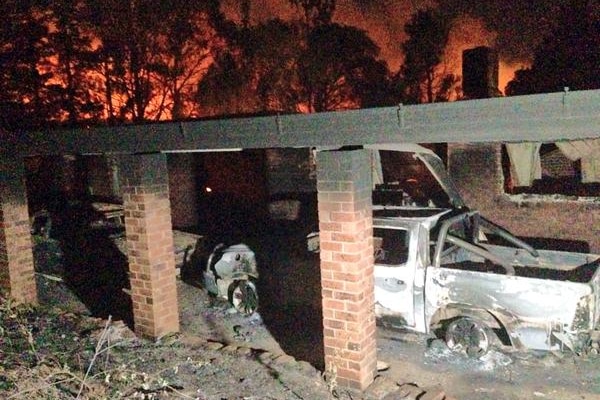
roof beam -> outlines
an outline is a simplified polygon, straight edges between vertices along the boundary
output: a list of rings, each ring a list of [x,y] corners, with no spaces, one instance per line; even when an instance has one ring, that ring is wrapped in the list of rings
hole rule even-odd
[[[152,123],[136,125],[109,126],[69,129],[57,129],[22,133],[11,137],[4,150],[17,153],[23,156],[37,154],[137,153],[146,153],[166,151],[207,151],[262,148],[358,145],[384,143],[497,142],[517,142],[524,141],[547,142],[595,138],[600,137],[600,90],[591,90],[452,102],[319,113]]]

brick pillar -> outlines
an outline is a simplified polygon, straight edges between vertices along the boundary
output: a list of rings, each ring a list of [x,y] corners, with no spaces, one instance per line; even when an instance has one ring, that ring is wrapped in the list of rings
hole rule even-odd
[[[125,156],[120,159],[120,175],[123,198],[130,278],[135,330],[138,335],[151,338],[157,338],[165,334],[179,331],[179,325],[174,252],[166,156],[162,154]]]
[[[34,270],[32,246],[25,184],[22,160],[9,158],[2,154],[0,160],[0,288],[7,291],[11,298],[20,303],[37,303],[36,283],[34,277]]]
[[[363,390],[372,383],[376,372],[376,330],[374,310],[374,294],[372,226],[372,192],[369,153],[365,150],[322,152],[317,155],[317,176],[321,269],[325,361],[326,371],[334,371],[338,384],[351,389]]]

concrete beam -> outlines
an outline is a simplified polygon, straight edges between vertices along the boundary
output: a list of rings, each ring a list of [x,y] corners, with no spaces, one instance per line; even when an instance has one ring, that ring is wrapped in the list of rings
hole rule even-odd
[[[434,143],[451,142],[458,143],[528,141],[547,142],[593,138],[600,138],[600,90],[567,92],[442,103],[366,109],[325,113],[201,120],[73,129],[59,129],[8,135],[6,150],[25,155],[40,154],[135,153],[186,151],[209,151],[260,148],[313,147],[355,145],[383,143]]]

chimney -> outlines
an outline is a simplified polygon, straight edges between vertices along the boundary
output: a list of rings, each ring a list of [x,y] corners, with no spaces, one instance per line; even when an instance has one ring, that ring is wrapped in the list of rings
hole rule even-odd
[[[462,54],[462,59],[463,93],[465,98],[470,99],[477,99],[502,96],[498,88],[499,63],[497,53],[489,47],[483,46],[474,48],[465,50]]]

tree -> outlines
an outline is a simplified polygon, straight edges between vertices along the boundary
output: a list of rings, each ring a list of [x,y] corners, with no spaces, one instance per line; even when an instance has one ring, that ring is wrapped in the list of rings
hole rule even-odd
[[[535,51],[532,67],[517,71],[514,78],[507,86],[507,95],[513,95],[562,91],[566,86],[572,90],[595,89],[600,89],[600,33],[600,6],[597,1],[589,0],[572,0],[562,6],[554,27],[541,43]]]
[[[158,51],[151,58],[150,70],[153,74],[153,79],[159,89],[159,95],[156,119],[167,117],[174,119],[180,119],[188,117],[193,109],[192,104],[197,82],[207,69],[210,56],[210,43],[214,39],[212,30],[208,26],[204,5],[196,6],[196,2],[178,1],[170,0],[171,5],[167,7],[159,17],[162,22],[156,38]]]
[[[505,89],[505,94],[508,96],[536,93],[537,92],[536,88],[540,85],[536,81],[536,77],[531,68],[523,68],[516,70],[513,79],[509,81]]]
[[[97,55],[92,45],[93,39],[90,26],[87,20],[87,8],[84,0],[56,0],[49,3],[48,11],[51,19],[52,29],[49,35],[49,47],[55,56],[52,59],[54,78],[55,83],[50,86],[61,100],[60,104],[62,112],[66,115],[66,119],[71,125],[85,121],[100,121],[103,117],[103,109],[102,100],[93,75],[94,66],[97,61]]]
[[[336,0],[289,0],[291,4],[302,9],[304,14],[304,23],[310,28],[331,23],[331,22],[335,8]]]
[[[378,59],[379,49],[363,30],[336,24],[321,25],[310,30],[308,37],[304,36],[304,26],[296,23],[272,20],[256,26],[242,29],[231,41],[231,45],[219,56],[199,85],[198,102],[203,114],[240,114],[267,112],[315,112],[389,104],[389,72],[386,64]]]
[[[328,24],[314,28],[309,34],[306,49],[301,58],[299,68],[302,96],[307,111],[312,112],[327,111],[385,104],[389,73],[386,64],[377,58],[380,50],[364,31],[353,27],[336,24]]]
[[[91,19],[95,29],[95,35],[100,41],[99,53],[101,58],[101,72],[106,82],[105,89],[105,100],[108,105],[109,121],[130,119],[138,122],[146,119],[147,109],[153,96],[153,88],[150,79],[150,57],[153,52],[152,40],[153,34],[160,23],[159,19],[153,18],[150,10],[156,9],[150,4],[143,4],[146,0],[107,0],[102,2],[89,1]]]
[[[431,102],[443,100],[443,92],[447,90],[448,83],[454,78],[438,72],[447,43],[451,25],[450,20],[440,11],[432,9],[418,10],[404,27],[409,38],[401,45],[404,55],[404,63],[397,76],[404,100],[410,103]]]
[[[185,105],[194,88],[193,81],[197,80],[205,67],[204,63],[208,54],[206,32],[200,29],[201,22],[205,22],[209,7],[214,7],[214,1],[204,2],[193,2],[182,0],[172,0],[157,2],[149,0],[107,0],[102,2],[89,1],[96,34],[101,43],[100,50],[102,63],[99,71],[104,76],[109,119],[141,121],[151,119],[155,120],[171,117],[182,118],[187,114]]]
[[[228,114],[245,114],[269,111],[286,112],[295,112],[297,103],[297,61],[302,46],[299,26],[293,23],[289,23],[274,19],[253,27],[243,27],[229,37],[229,46],[221,50],[206,74],[198,85],[197,101],[201,113],[205,115]]]
[[[12,130],[38,127],[46,121],[58,119],[59,114],[56,108],[56,102],[47,86],[52,78],[48,60],[51,55],[47,45],[48,37],[48,17],[43,7],[36,0],[7,0],[0,3],[0,12],[3,16],[3,22],[0,26],[0,108],[1,112],[0,119],[1,127]]]

